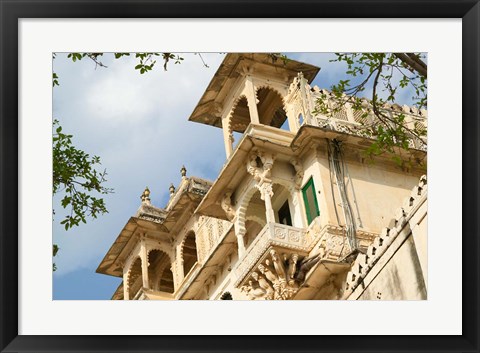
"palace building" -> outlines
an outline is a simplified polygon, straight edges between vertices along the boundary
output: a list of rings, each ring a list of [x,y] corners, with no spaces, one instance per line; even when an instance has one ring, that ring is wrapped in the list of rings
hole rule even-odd
[[[361,112],[347,103],[339,106],[339,98],[328,91],[310,85],[320,68],[292,60],[274,60],[267,54],[227,54],[188,120],[209,125],[223,135],[227,160],[215,181],[187,175],[185,167],[181,171],[182,180],[178,186],[170,185],[170,199],[162,209],[151,204],[149,188],[144,190],[138,212],[128,220],[97,269],[98,273],[119,277],[124,279],[113,295],[113,300],[308,300],[418,300],[427,298],[427,189],[425,140],[411,138],[409,148],[403,151],[411,160],[424,162],[401,167],[386,153],[371,160],[365,153],[373,138],[363,127],[375,119],[365,99]],[[384,115],[404,114],[406,125],[427,127],[427,111],[395,104],[382,107]],[[328,117],[315,108],[319,98],[333,111]]]

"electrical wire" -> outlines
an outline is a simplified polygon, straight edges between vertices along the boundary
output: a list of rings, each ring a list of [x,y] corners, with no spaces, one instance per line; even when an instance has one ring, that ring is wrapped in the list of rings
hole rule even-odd
[[[347,193],[344,180],[345,179],[344,166],[340,143],[338,140],[334,139],[330,143],[332,147],[328,149],[332,151],[332,153],[329,152],[329,158],[333,166],[333,170],[342,203],[342,209],[344,214],[346,225],[346,236],[350,246],[351,251],[357,250],[358,246],[356,238],[356,226],[354,217]]]

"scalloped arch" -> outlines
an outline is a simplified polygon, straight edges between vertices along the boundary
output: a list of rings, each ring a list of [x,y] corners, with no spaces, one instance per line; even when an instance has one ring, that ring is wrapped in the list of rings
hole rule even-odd
[[[179,256],[183,261],[183,254],[184,246],[185,242],[189,235],[193,234],[196,242],[197,238],[197,236],[196,232],[192,229],[190,229],[184,234],[182,239],[180,243],[180,251]]]
[[[285,111],[286,111],[286,103],[284,95],[275,87],[270,85],[267,83],[263,83],[258,86],[255,87],[255,96],[257,96],[259,90],[263,89],[267,89],[276,93],[280,98],[282,102],[282,106]]]
[[[233,113],[237,107],[237,106],[241,100],[245,100],[247,103],[248,105],[248,100],[245,94],[243,94],[238,97],[237,98],[234,102],[232,106],[231,112]]]
[[[240,199],[238,209],[238,221],[239,231],[243,232],[244,234],[246,231],[245,225],[246,219],[246,215],[247,209],[251,199],[255,193],[260,191],[254,186],[256,185],[253,185],[249,187],[249,188],[242,198]]]
[[[260,192],[253,184],[248,190],[240,200],[238,210],[238,225],[240,230],[246,231],[245,225],[246,219],[247,221],[246,215],[249,203],[250,203],[251,199],[256,192]],[[272,178],[272,183],[280,185],[286,189],[293,198],[292,188],[295,187],[289,181],[273,177]]]
[[[126,285],[128,289],[129,291],[130,289],[130,282],[131,272],[134,266],[137,262],[137,260],[140,260],[140,266],[141,266],[142,261],[140,256],[136,255],[138,256],[135,256],[129,265],[127,273],[126,280],[127,281]],[[125,283],[124,284],[125,286]]]
[[[166,254],[168,257],[170,261],[170,263],[173,263],[173,258],[174,258],[170,251],[167,249],[166,249],[159,245],[155,245],[157,246],[150,247],[148,248],[147,253],[147,261],[149,264],[149,260],[150,252],[156,250],[156,251],[160,251]]]

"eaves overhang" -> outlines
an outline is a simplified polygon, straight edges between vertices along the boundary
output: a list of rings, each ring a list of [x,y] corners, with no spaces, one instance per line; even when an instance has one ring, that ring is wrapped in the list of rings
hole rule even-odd
[[[123,269],[122,265],[129,253],[125,251],[128,248],[133,248],[137,241],[134,236],[136,233],[149,233],[157,237],[168,238],[169,234],[165,227],[161,224],[147,220],[135,217],[130,217],[103,259],[96,270],[96,272],[117,277],[123,277]]]
[[[307,82],[311,82],[320,70],[320,68],[312,65],[289,59],[284,60],[266,53],[228,53],[215,74],[194,110],[188,120],[217,127],[221,127],[221,111],[226,98],[240,77],[248,71],[254,75],[261,72],[273,79],[277,77],[288,84],[297,76],[299,72],[302,72]]]

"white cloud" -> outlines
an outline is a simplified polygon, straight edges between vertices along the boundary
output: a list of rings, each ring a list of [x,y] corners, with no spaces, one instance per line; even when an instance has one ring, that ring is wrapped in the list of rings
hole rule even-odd
[[[115,193],[105,197],[110,213],[66,233],[58,223],[65,211],[55,203],[56,219],[54,226],[54,240],[61,248],[56,262],[58,267],[57,278],[81,268],[95,268],[129,218],[139,206],[139,196],[145,186],[149,186],[152,192],[152,201],[161,208],[166,199],[170,182],[177,184],[180,179],[180,166],[185,163],[190,175],[214,178],[225,158],[221,129],[200,125],[187,120],[224,56],[217,54],[203,54],[210,68],[204,68],[198,56],[185,53],[185,61],[180,65],[170,65],[167,73],[160,67],[144,75],[135,72],[133,59],[114,61],[106,57],[104,61],[108,68],[95,68],[92,62],[69,63],[59,56],[55,61],[55,71],[60,75],[60,87],[54,89],[55,116],[59,118],[65,131],[74,135],[74,144],[87,152],[101,156],[102,166],[108,170],[108,186],[115,188]]]

